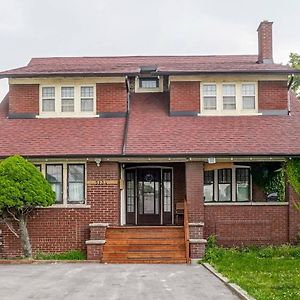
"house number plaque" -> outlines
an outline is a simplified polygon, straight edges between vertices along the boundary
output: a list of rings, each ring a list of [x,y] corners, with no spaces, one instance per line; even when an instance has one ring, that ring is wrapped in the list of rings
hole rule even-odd
[[[119,181],[117,180],[96,180],[94,181],[87,181],[87,184],[90,185],[119,185]]]

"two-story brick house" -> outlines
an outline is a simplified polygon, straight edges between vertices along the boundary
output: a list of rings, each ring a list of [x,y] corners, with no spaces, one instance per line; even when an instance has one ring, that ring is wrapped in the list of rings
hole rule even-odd
[[[279,169],[285,160],[300,155],[300,105],[289,89],[290,75],[297,71],[272,61],[272,23],[264,20],[258,28],[259,55],[129,57],[33,58],[26,67],[0,72],[0,78],[9,78],[9,93],[0,105],[0,154],[2,158],[15,154],[21,154],[36,165],[46,177],[56,192],[56,204],[51,207],[37,210],[29,222],[29,229],[34,251],[57,252],[73,249],[87,250],[89,259],[117,262],[184,262],[188,258],[197,259],[203,255],[206,239],[210,234],[216,234],[219,243],[227,246],[257,244],[281,244],[295,241],[299,229],[300,215],[295,211],[293,203],[299,199],[287,185],[284,201],[271,201],[253,179],[254,169],[270,172]],[[7,257],[21,254],[19,242],[4,226],[0,225],[3,243],[0,247],[0,256]]]

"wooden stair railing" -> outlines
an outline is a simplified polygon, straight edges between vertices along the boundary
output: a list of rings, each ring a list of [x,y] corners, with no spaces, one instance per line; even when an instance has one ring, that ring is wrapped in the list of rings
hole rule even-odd
[[[187,202],[185,198],[184,203],[184,235],[185,239],[186,257],[187,263],[190,263],[190,253],[189,236],[189,228],[188,211]]]

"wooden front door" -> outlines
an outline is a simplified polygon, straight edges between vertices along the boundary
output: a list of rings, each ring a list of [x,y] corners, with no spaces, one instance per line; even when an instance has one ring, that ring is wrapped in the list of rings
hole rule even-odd
[[[157,225],[161,224],[161,174],[160,169],[138,169],[137,172],[137,223],[140,225]]]
[[[172,170],[158,167],[154,167],[150,168],[142,168],[126,169],[126,224],[145,225],[168,225],[172,224],[172,179]]]

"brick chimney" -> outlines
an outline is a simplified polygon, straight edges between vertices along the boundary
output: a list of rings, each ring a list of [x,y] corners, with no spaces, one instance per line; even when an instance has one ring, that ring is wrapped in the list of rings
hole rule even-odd
[[[259,26],[257,30],[258,32],[258,63],[262,63],[269,64],[273,63],[272,39],[272,26],[273,22],[266,21],[262,21]]]

